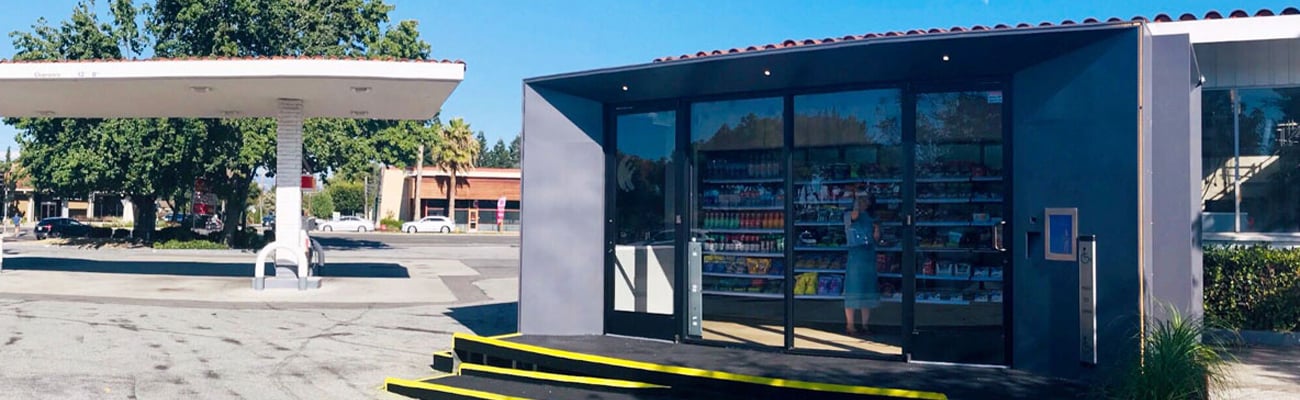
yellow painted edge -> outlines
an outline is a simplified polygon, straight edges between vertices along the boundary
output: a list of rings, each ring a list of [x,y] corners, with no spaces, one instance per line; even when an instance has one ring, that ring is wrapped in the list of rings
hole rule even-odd
[[[628,368],[690,376],[787,388],[829,392],[858,394],[929,400],[948,400],[943,393],[901,389],[821,383],[763,377],[684,367],[671,366],[560,350],[454,332],[453,339],[462,339],[517,350],[536,353],[561,358],[623,367]]]
[[[441,374],[425,377],[417,378],[410,381],[422,381],[433,380],[456,375],[449,373],[445,373]],[[382,391],[386,391],[387,379],[385,384],[381,384],[376,390]]]
[[[453,350],[443,350],[439,351],[432,352],[432,356],[444,355],[450,357],[452,354]]]
[[[493,336],[488,337],[486,338],[492,339],[503,340],[522,336],[522,334],[518,332],[514,332],[516,333],[511,333]]]
[[[560,374],[496,367],[467,363],[460,366],[460,370],[482,371],[491,373],[558,382],[573,383],[596,386],[631,389],[666,389],[668,386],[632,381]]]
[[[385,379],[385,391],[390,386],[399,386],[411,388],[427,390],[487,400],[530,400],[524,398],[508,396],[487,392],[460,388],[444,385],[418,381],[390,377]]]

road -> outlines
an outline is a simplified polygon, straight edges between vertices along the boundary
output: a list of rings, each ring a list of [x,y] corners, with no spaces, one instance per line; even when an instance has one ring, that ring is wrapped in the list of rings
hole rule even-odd
[[[517,236],[422,235],[333,233],[315,235],[325,244],[331,265],[339,267],[319,291],[252,292],[247,276],[251,254],[238,251],[154,251],[150,249],[106,250],[51,247],[36,241],[5,243],[5,269],[0,275],[0,384],[0,399],[150,399],[173,398],[238,399],[320,399],[397,398],[379,390],[385,377],[417,378],[433,374],[428,366],[432,352],[449,348],[452,332],[471,332],[486,335],[512,332],[515,326],[518,264]],[[402,272],[392,276],[363,274],[369,270]]]

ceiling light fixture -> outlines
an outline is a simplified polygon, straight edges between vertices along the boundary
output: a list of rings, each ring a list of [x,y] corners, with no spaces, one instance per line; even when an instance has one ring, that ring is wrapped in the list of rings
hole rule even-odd
[[[764,69],[763,73],[765,77],[766,76],[771,76],[771,71],[767,69]]]
[[[213,91],[213,88],[209,86],[191,86],[190,89],[195,92],[198,93],[207,93]]]
[[[367,93],[371,91],[373,89],[370,87],[358,86],[354,86],[350,88],[352,89],[351,90],[356,93]]]
[[[621,87],[623,91],[628,91],[629,89],[630,88],[626,85],[624,85]]]
[[[946,54],[942,56],[942,61],[946,62],[950,60],[950,57]]]

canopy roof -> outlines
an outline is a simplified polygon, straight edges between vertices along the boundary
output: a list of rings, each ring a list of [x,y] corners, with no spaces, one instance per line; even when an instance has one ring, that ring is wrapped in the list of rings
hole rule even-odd
[[[446,61],[392,61],[337,59],[279,58],[275,59],[219,59],[61,62],[0,62],[0,117],[86,117],[90,118],[179,117],[245,118],[277,116],[277,99],[299,99],[303,101],[303,117],[327,117],[422,120],[433,117],[464,77],[465,63]]]

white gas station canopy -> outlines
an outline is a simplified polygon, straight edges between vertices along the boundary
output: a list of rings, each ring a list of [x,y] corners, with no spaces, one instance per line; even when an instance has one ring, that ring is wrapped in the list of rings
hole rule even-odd
[[[201,117],[226,118],[276,117],[277,121],[277,166],[276,205],[279,216],[276,226],[276,241],[262,250],[254,267],[254,288],[296,286],[301,290],[319,286],[319,277],[310,277],[307,255],[311,239],[301,229],[301,198],[299,174],[289,172],[302,168],[302,119],[316,117],[360,118],[390,120],[423,120],[432,118],[465,76],[465,64],[451,61],[391,61],[307,58],[274,58],[270,59],[201,59],[179,60],[55,62],[0,62],[0,117],[131,118]],[[277,260],[297,264],[297,271],[286,270],[268,282],[261,263],[274,251]]]
[[[285,58],[281,59],[217,59],[65,62],[0,62],[0,117],[195,117],[238,118],[278,116],[278,99],[302,100],[302,117],[326,117],[423,120],[433,117],[464,77],[465,64],[457,62]]]

